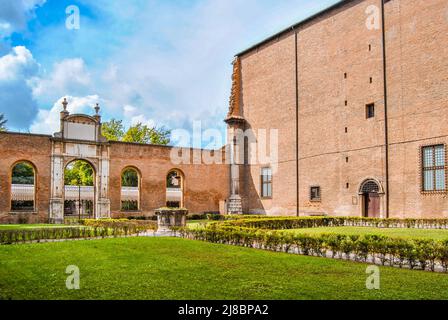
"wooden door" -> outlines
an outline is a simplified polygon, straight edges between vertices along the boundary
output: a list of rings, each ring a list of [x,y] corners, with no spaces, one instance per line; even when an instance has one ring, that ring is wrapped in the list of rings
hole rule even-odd
[[[365,216],[371,218],[379,218],[380,216],[380,198],[378,194],[376,193],[370,193],[365,195]]]

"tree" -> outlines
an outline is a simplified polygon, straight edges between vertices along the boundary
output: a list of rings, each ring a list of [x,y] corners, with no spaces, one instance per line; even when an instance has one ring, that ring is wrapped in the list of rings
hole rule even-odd
[[[65,185],[71,185],[78,186],[76,185],[87,186],[93,186],[94,173],[91,165],[85,161],[77,160],[66,167],[64,174]]]
[[[163,127],[161,128],[153,127],[151,128],[146,125],[139,123],[135,125],[130,127],[124,135],[122,141],[125,142],[142,143],[146,144],[167,145],[170,141],[169,136],[171,132]]]
[[[21,162],[17,164],[13,167],[12,174],[12,184],[34,184],[34,171],[33,167],[29,164],[25,162]]]
[[[113,119],[108,122],[103,123],[102,126],[102,135],[111,141],[121,141],[124,135],[124,127],[122,123],[122,120],[117,120]]]
[[[111,141],[119,141],[135,143],[149,144],[162,145],[166,145],[170,143],[170,137],[171,131],[163,127],[149,127],[141,123],[137,123],[137,124],[130,127],[126,130],[121,120],[112,119],[108,122],[102,123],[102,133],[104,137]]]
[[[7,130],[6,126],[7,120],[4,115],[5,114],[0,114],[0,132],[3,132]]]
[[[122,186],[125,187],[138,187],[138,173],[133,169],[127,169],[122,175]]]

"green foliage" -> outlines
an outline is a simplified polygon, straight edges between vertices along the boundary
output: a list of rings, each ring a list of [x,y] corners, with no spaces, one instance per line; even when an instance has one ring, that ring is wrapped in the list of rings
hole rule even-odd
[[[7,121],[7,120],[4,115],[5,114],[0,114],[0,132],[4,132],[7,131],[6,125]]]
[[[157,222],[149,220],[140,220],[118,219],[102,219],[98,220],[94,219],[85,219],[81,220],[81,224],[85,226],[92,227],[100,227],[104,228],[115,229],[132,230],[133,233],[142,232],[150,230],[157,230]]]
[[[293,249],[303,255],[326,256],[326,251],[331,250],[333,258],[337,255],[348,260],[353,259],[366,262],[369,256],[385,265],[400,267],[407,266],[413,269],[417,267],[423,270],[435,271],[435,265],[440,264],[448,273],[448,240],[414,239],[394,238],[376,234],[360,235],[330,234],[293,234],[286,232],[226,225],[222,223],[215,223],[202,228],[193,229],[183,228],[178,230],[183,237],[216,243],[227,244],[278,251],[289,252]]]
[[[110,121],[102,123],[102,135],[106,138],[111,141],[121,141],[124,135],[125,131],[124,124],[123,126],[122,120],[111,119]]]
[[[371,218],[349,217],[265,217],[261,219],[258,217],[245,218],[230,220],[223,223],[230,226],[234,226],[255,228],[276,230],[277,229],[295,229],[306,228],[327,227],[356,226],[382,228],[420,228],[443,229],[448,229],[448,219],[381,219]]]
[[[111,141],[121,141],[126,142],[147,144],[164,145],[168,145],[170,142],[170,137],[171,131],[163,127],[150,127],[141,123],[138,123],[130,127],[126,130],[122,120],[113,119],[109,121],[102,124],[102,133],[104,137]]]
[[[65,185],[78,186],[94,186],[94,172],[92,167],[87,161],[78,160],[73,162],[66,167],[64,171],[64,177]]]
[[[159,128],[155,127],[149,127],[140,123],[130,127],[124,135],[122,139],[123,142],[140,143],[146,144],[165,145],[169,144],[170,140],[169,138],[171,131],[166,129],[163,127]]]
[[[116,220],[112,219],[94,220],[85,219],[80,221],[82,226],[58,227],[48,227],[24,229],[17,228],[15,229],[0,229],[0,244],[9,244],[22,243],[34,241],[39,242],[46,240],[76,239],[134,235],[151,230],[157,230],[157,223],[154,221],[140,221],[136,220],[132,221],[125,219]]]
[[[19,162],[21,163],[16,164],[13,169],[12,172],[12,184],[34,184],[34,170],[32,166],[28,163],[24,162]]]
[[[139,183],[139,179],[138,174],[135,169],[133,169],[129,168],[124,171],[121,177],[121,182],[123,187],[138,187]]]

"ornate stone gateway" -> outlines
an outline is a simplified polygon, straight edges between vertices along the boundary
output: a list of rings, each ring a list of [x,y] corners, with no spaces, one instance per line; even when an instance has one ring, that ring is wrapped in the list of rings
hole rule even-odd
[[[110,204],[108,188],[109,172],[109,145],[107,141],[101,134],[101,118],[99,114],[99,105],[95,107],[96,114],[92,116],[77,114],[70,115],[67,109],[68,102],[64,99],[63,106],[63,110],[60,114],[60,132],[55,133],[52,139],[51,172],[50,221],[54,223],[62,223],[64,220],[64,203],[66,196],[66,191],[64,185],[64,170],[68,164],[76,160],[84,160],[91,164],[94,170],[94,175],[93,218],[106,218],[110,217]]]

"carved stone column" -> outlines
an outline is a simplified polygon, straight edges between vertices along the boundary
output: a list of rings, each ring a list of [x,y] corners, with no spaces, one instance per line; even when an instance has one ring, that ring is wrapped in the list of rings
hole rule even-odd
[[[242,199],[240,193],[240,178],[241,154],[244,150],[244,146],[242,151],[240,145],[237,153],[237,143],[241,140],[237,138],[238,130],[244,130],[245,119],[242,115],[241,108],[241,63],[239,58],[236,58],[233,64],[232,87],[229,108],[229,112],[225,121],[228,125],[228,137],[227,141],[228,145],[228,150],[230,158],[230,196],[227,203],[227,214],[243,214]]]
[[[108,146],[103,146],[101,153],[102,153],[101,158],[99,162],[98,174],[97,179],[97,187],[98,193],[97,191],[96,211],[95,209],[97,219],[106,218],[110,218],[110,200],[108,196],[108,192],[109,188],[108,184],[109,180],[109,166],[110,162],[109,158],[108,149],[107,151]]]
[[[63,156],[60,154],[55,154],[55,149],[58,149],[53,141],[53,153],[51,157],[51,193],[49,211],[49,217],[50,223],[64,223],[64,203],[63,199],[64,177],[64,169]]]

